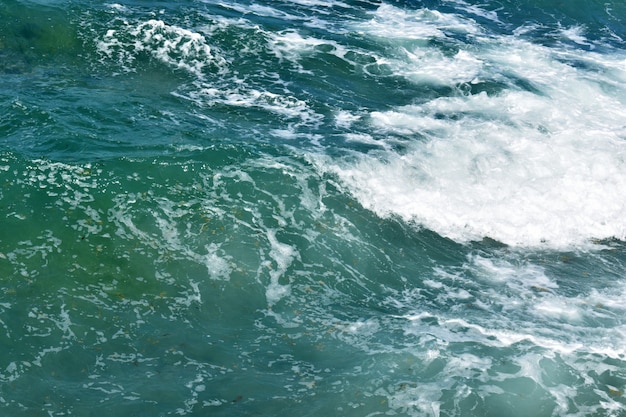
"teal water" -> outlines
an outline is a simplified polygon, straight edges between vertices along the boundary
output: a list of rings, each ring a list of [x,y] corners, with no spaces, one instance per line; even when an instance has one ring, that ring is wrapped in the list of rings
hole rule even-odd
[[[273,416],[285,413],[300,416],[626,416],[626,93],[625,8],[622,2],[461,1],[138,1],[119,2],[2,0],[0,7],[0,414],[8,416]]]

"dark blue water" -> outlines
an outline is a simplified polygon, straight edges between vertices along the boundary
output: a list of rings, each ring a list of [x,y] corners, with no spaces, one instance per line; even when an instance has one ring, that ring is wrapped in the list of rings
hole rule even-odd
[[[6,416],[219,416],[376,416],[626,416],[626,246],[626,32],[623,2],[425,1],[119,2],[2,0],[0,10],[0,411]]]

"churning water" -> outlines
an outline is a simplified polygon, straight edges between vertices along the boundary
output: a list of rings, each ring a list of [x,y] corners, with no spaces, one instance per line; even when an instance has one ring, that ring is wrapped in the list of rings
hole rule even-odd
[[[8,416],[353,416],[626,416],[626,44],[625,7],[622,1],[348,1],[332,0],[260,1],[130,1],[122,2],[3,0],[0,4],[0,414]]]

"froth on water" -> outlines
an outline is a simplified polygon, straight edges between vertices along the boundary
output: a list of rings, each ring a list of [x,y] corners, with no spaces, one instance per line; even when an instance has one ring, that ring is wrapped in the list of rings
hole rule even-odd
[[[92,415],[275,415],[289,411],[294,415],[521,416],[623,416],[625,407],[624,248],[624,59],[615,32],[594,33],[595,23],[548,22],[544,16],[570,16],[550,11],[518,23],[520,4],[472,5],[462,2],[298,1],[260,2],[174,2],[92,5],[74,1],[66,14],[75,42],[58,60],[32,60],[33,50],[18,45],[42,42],[41,35],[7,42],[4,34],[22,26],[5,19],[0,37],[0,56],[20,56],[19,72],[0,64],[1,109],[10,116],[0,121],[6,147],[0,154],[0,405],[5,414]],[[81,62],[61,71],[53,63]]]
[[[626,202],[620,190],[624,189],[624,103],[626,95],[620,80],[624,77],[623,56],[607,56],[595,53],[536,45],[512,35],[495,37],[467,21],[454,25],[439,16],[416,15],[395,9],[391,17],[381,9],[374,17],[374,30],[368,34],[377,42],[401,42],[386,59],[395,73],[413,82],[457,86],[455,93],[388,109],[359,113],[356,120],[365,122],[380,143],[379,150],[345,162],[326,160],[320,164],[341,178],[347,189],[364,205],[382,216],[394,216],[423,226],[458,241],[478,240],[489,237],[510,245],[564,247],[570,245],[584,245],[595,239],[625,238],[626,228],[622,215]],[[471,44],[453,42],[456,52],[444,54],[439,48],[412,41],[417,39],[450,38],[437,29],[464,32],[473,39]],[[406,143],[401,153],[395,151],[397,141]],[[413,31],[405,31],[403,26],[416,27]],[[397,24],[400,14],[403,25]]]

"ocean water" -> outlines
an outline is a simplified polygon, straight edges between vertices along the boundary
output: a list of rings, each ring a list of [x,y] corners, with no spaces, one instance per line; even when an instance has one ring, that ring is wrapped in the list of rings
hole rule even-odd
[[[0,414],[4,416],[434,416],[611,416],[626,417],[626,9],[623,1],[472,0],[406,1],[397,0],[181,1],[0,0]]]

